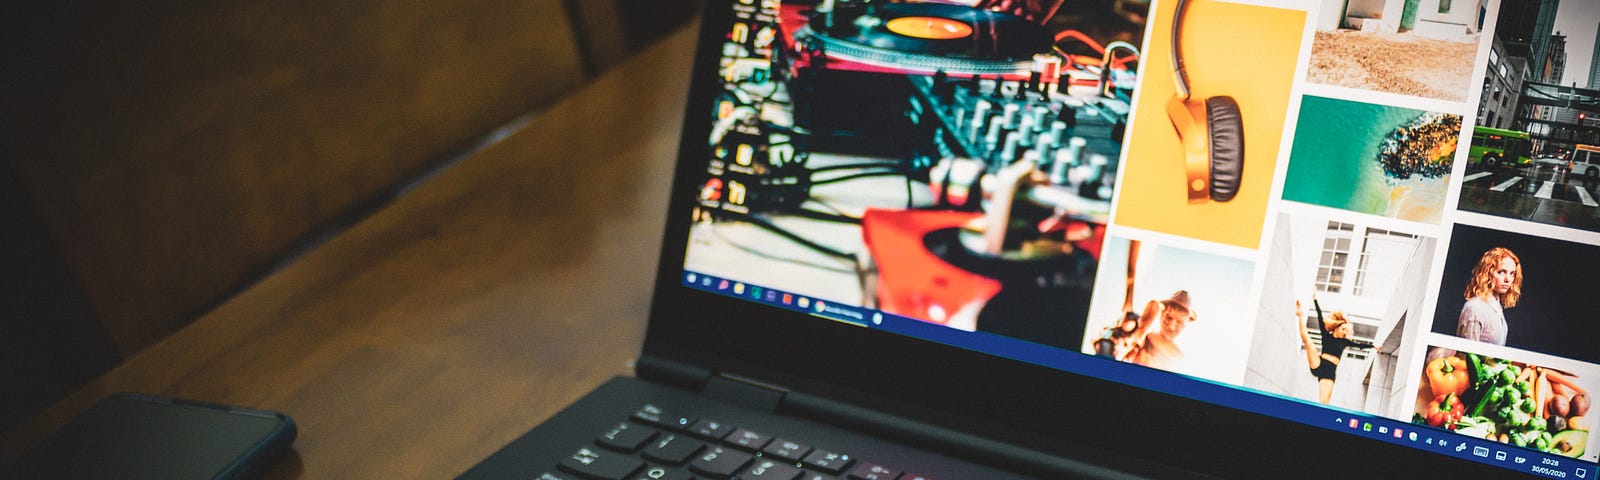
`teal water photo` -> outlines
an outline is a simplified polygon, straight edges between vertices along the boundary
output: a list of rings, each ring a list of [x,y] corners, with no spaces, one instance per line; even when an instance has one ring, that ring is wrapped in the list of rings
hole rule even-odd
[[[1441,219],[1451,163],[1459,140],[1460,116],[1311,96],[1302,99],[1283,195],[1288,200],[1420,222],[1436,223]]]

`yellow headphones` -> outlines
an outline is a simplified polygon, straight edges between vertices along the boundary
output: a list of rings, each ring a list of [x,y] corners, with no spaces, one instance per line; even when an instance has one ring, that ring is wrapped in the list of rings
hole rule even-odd
[[[1234,198],[1240,186],[1244,159],[1244,145],[1242,119],[1238,104],[1231,96],[1218,96],[1197,100],[1191,97],[1187,75],[1179,46],[1182,24],[1189,0],[1179,0],[1172,29],[1171,56],[1177,93],[1167,104],[1167,112],[1183,146],[1185,154],[1187,198],[1190,204],[1203,203],[1207,201],[1226,202]]]

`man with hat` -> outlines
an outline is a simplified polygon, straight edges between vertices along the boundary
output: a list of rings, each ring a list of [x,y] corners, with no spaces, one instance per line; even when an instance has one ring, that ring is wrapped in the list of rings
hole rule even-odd
[[[1184,290],[1179,290],[1166,300],[1151,301],[1147,306],[1143,317],[1143,339],[1127,354],[1125,361],[1167,370],[1174,370],[1183,357],[1183,353],[1175,341],[1189,323],[1197,320],[1197,316],[1190,306],[1190,294]]]

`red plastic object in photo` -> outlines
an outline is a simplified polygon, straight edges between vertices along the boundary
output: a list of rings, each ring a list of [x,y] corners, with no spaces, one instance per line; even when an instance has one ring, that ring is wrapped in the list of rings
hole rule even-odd
[[[1000,282],[958,268],[936,257],[924,244],[924,237],[932,231],[960,226],[982,215],[969,212],[868,209],[862,217],[862,230],[865,243],[877,266],[878,280],[875,293],[881,310],[894,314],[946,325],[960,312],[975,317],[977,310],[1000,290]]]

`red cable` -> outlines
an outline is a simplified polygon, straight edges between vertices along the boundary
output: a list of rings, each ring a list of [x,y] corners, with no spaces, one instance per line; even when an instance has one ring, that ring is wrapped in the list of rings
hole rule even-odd
[[[1076,30],[1064,30],[1056,34],[1055,40],[1058,45],[1062,40],[1070,37],[1083,43],[1088,46],[1096,52],[1103,55],[1105,51],[1105,47],[1086,35]]]

